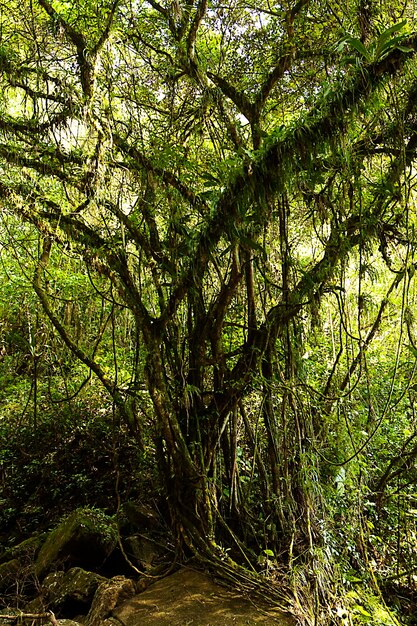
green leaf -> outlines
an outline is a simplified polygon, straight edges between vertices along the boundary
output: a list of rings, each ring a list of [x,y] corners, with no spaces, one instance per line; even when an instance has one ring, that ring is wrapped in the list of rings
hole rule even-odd
[[[395,33],[401,30],[408,22],[404,20],[399,23],[392,26],[384,31],[378,38],[376,42],[374,56],[374,60],[378,60],[381,59],[388,54],[388,52],[399,46],[406,36],[406,32],[395,36],[391,36]]]
[[[239,239],[240,239],[241,244],[248,248],[256,251],[260,253],[264,258],[266,257],[266,253],[264,247],[262,246],[254,240],[250,238],[243,235],[240,235]]]
[[[354,606],[353,609],[362,615],[366,617],[371,617],[373,616],[360,605],[358,604]]]
[[[345,578],[348,582],[353,583],[362,583],[363,581],[362,579],[353,574],[351,574],[347,573],[346,575],[345,573]]]
[[[339,42],[336,49],[340,52],[347,46],[355,50],[363,57],[367,60],[369,57],[369,52],[365,45],[361,41],[361,40],[348,34]]]
[[[378,46],[382,46],[383,45],[388,41],[390,40],[390,36],[394,33],[399,31],[402,30],[407,23],[407,19],[402,21],[384,30],[378,38],[377,42]]]
[[[407,53],[413,52],[413,50],[412,48],[399,45],[395,47],[402,52]]]
[[[364,57],[367,58],[369,54],[367,49],[363,43],[358,38],[350,37],[350,39],[346,42]]]
[[[210,172],[208,171],[204,171],[201,176],[204,180],[209,181],[213,183],[219,184],[220,182],[220,180]]]

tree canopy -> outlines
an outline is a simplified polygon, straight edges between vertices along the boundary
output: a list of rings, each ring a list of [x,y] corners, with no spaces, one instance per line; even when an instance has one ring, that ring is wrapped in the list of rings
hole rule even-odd
[[[415,259],[415,162],[417,145],[417,103],[415,5],[406,1],[384,5],[369,0],[280,2],[235,0],[141,1],[5,0],[0,12],[0,187],[3,239],[13,248],[65,353],[73,355],[102,384],[123,422],[152,452],[166,495],[171,523],[183,555],[192,553],[252,590],[258,583],[259,555],[304,572],[299,578],[311,593],[311,617],[331,586],[335,553],[347,571],[368,560],[363,517],[374,525],[389,498],[389,484],[406,476],[417,454],[413,401],[416,355],[413,318]],[[101,313],[90,314],[82,300],[87,293],[101,301]],[[340,546],[357,532],[362,544],[347,555]],[[356,513],[348,522],[348,511],[355,501]]]

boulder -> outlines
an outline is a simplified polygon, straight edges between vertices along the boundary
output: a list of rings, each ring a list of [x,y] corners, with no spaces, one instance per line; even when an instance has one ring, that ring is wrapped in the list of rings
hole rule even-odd
[[[50,533],[40,550],[35,563],[35,572],[40,580],[52,569],[78,567],[88,570],[98,571],[113,550],[117,542],[117,532],[111,520],[101,512],[89,509],[79,509],[70,514],[57,528]]]
[[[67,617],[74,617],[81,614],[87,614],[92,602],[97,588],[107,579],[93,572],[89,572],[77,567],[73,567],[65,573],[61,571],[51,573],[45,578],[42,584],[42,595],[45,606],[52,610],[59,615],[64,615]]]
[[[37,590],[39,584],[34,572],[34,559],[44,539],[42,535],[31,537],[31,538],[5,551],[0,558],[0,607],[9,601],[13,601],[13,596],[19,595],[21,600],[25,597],[31,597]]]
[[[166,548],[164,548],[150,539],[143,535],[133,535],[123,540],[123,546],[127,556],[135,566],[145,571],[149,571],[166,553]]]
[[[4,563],[0,564],[0,595],[5,595],[13,593],[13,592],[18,593],[18,588],[17,583],[20,577],[21,571],[22,569],[21,564],[18,559],[13,559]]]
[[[33,536],[25,540],[17,545],[10,548],[3,552],[0,556],[0,563],[4,563],[13,559],[17,559],[24,564],[33,563],[38,553],[40,548],[45,540],[46,534],[45,533]]]
[[[146,530],[151,530],[153,531],[160,526],[160,519],[154,510],[148,506],[130,501],[128,501],[123,504],[121,517],[119,522],[122,529],[125,534]]]
[[[136,591],[133,581],[123,576],[116,576],[111,579],[101,584],[97,590],[90,610],[85,621],[85,626],[102,626],[106,623],[110,626],[112,621],[108,621],[111,617],[112,611],[120,604],[131,598],[135,595]]]
[[[146,590],[129,599],[114,610],[112,615],[124,626],[183,626],[187,624],[202,626],[275,626],[295,626],[295,621],[280,610],[263,605],[254,600],[243,597],[241,592],[228,590],[213,582],[211,578],[204,573],[185,568],[154,583]]]

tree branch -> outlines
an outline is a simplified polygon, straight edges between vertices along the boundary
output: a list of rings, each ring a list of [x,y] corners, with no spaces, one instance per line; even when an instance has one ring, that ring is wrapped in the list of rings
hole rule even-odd
[[[99,39],[96,44],[93,48],[91,53],[93,58],[95,58],[109,37],[110,31],[114,18],[117,8],[121,0],[114,0],[107,21],[106,25]]]
[[[53,612],[49,611],[44,613],[30,613],[20,612],[16,615],[10,614],[0,614],[0,619],[3,619],[13,621],[24,619],[41,620],[45,619],[49,621],[53,626],[59,626],[59,623],[56,618]]]
[[[220,76],[211,72],[207,72],[208,77],[222,92],[226,96],[234,103],[240,113],[241,113],[247,118],[250,123],[253,123],[256,119],[256,106],[243,91],[238,90],[230,83],[227,80]]]
[[[193,61],[195,57],[195,43],[198,29],[205,14],[207,9],[208,1],[206,0],[199,0],[194,18],[191,24],[187,38],[187,53],[190,60]]]
[[[83,93],[88,100],[92,95],[94,67],[93,66],[95,58],[88,53],[88,46],[87,41],[83,34],[78,31],[55,10],[48,0],[38,0],[39,3],[49,16],[54,21],[61,26],[68,40],[75,46],[77,53],[77,59],[80,70],[80,79]]]
[[[144,170],[153,174],[164,181],[168,185],[174,188],[180,193],[182,197],[192,205],[209,211],[209,207],[202,198],[197,195],[176,176],[171,172],[155,166],[152,161],[139,151],[136,147],[129,144],[126,140],[122,139],[119,135],[115,134],[112,139],[114,143],[124,155],[129,157],[132,160],[124,165],[131,168],[140,171]]]

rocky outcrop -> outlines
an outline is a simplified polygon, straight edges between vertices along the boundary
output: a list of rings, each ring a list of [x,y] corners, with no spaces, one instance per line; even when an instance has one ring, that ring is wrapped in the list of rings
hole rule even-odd
[[[242,597],[242,593],[230,591],[218,585],[207,574],[184,568],[154,583],[146,590],[123,603],[113,611],[114,617],[124,626],[183,626],[187,624],[202,626],[275,626],[295,626],[294,620],[279,610],[268,608],[246,598]]]
[[[28,593],[36,588],[36,580],[33,567],[34,560],[44,540],[45,535],[32,537],[17,545],[3,552],[0,558],[0,606],[4,605],[8,599],[12,599],[15,594]]]
[[[114,609],[121,604],[135,595],[136,591],[133,581],[123,576],[116,576],[111,579],[101,584],[97,590],[89,613],[85,622],[86,626],[103,626],[107,620],[108,626],[111,624],[111,614]]]
[[[102,513],[89,509],[79,509],[70,514],[55,530],[50,533],[41,548],[35,563],[35,573],[40,580],[53,569],[61,568],[66,569],[76,566],[85,569],[97,572],[113,550],[117,542],[117,533],[109,518]]]
[[[87,614],[89,610],[97,588],[108,579],[95,573],[86,571],[75,566],[66,572],[60,571],[53,572],[46,576],[41,587],[41,595],[25,607],[25,611],[30,612],[40,611],[45,607],[59,615],[64,615],[69,618],[75,617],[81,614]]]
[[[0,556],[0,563],[2,563],[16,559],[23,563],[33,562],[37,555],[46,537],[46,533],[42,533],[31,537],[3,552]]]
[[[13,559],[4,563],[0,564],[0,595],[6,595],[9,593],[13,593],[13,591],[16,587],[16,584],[18,580],[21,569],[21,565],[18,559]]]
[[[87,615],[69,619],[71,615],[54,614],[47,608],[25,614],[29,619],[23,623],[32,623],[34,615],[42,616],[43,624],[57,626],[182,626],[186,624],[195,624],[199,626],[257,626],[261,625],[294,626],[296,621],[280,610],[265,606],[254,600],[242,597],[242,593],[230,591],[216,584],[207,574],[190,569],[184,568],[156,582],[141,593],[137,593],[140,586],[124,576],[116,576],[111,579],[101,582],[96,591],[90,610]],[[74,572],[69,576],[61,571],[60,576],[46,578],[51,594],[62,586],[66,577],[69,589],[71,580],[81,583],[86,572]],[[6,610],[9,615],[21,615],[21,611]],[[9,626],[10,620],[2,621],[0,616],[0,626]],[[88,580],[84,579],[88,585],[92,584]]]
[[[125,535],[135,533],[139,528],[143,531],[154,531],[160,527],[161,521],[156,512],[151,508],[143,504],[130,501],[128,501],[123,504],[122,511],[120,518],[120,525]]]
[[[148,572],[152,570],[162,558],[166,556],[166,548],[165,548],[149,538],[143,535],[136,534],[126,538],[123,542],[123,546],[126,554],[130,561],[140,570]]]

